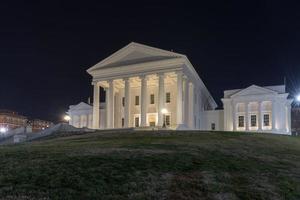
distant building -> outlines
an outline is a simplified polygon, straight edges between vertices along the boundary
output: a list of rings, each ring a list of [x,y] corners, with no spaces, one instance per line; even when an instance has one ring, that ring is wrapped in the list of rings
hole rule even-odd
[[[43,130],[52,126],[53,124],[52,122],[38,119],[30,120],[29,121],[28,117],[21,115],[14,111],[6,110],[0,110],[0,132],[7,132],[7,131],[23,127],[32,127],[32,130],[33,132],[37,132]]]
[[[54,125],[53,124],[52,122],[38,119],[35,119],[30,121],[30,125],[32,126],[32,130],[33,132],[37,132],[48,128]]]
[[[20,115],[17,112],[8,110],[0,110],[0,129],[2,129],[2,131],[6,131],[18,128],[23,127],[27,125],[27,121],[28,121],[27,117]]]

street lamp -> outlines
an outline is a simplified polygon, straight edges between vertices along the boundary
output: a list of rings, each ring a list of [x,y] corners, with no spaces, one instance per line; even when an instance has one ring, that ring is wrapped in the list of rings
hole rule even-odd
[[[163,108],[161,111],[161,112],[163,115],[163,128],[166,128],[166,116],[165,116],[168,112],[166,108]]]
[[[71,119],[72,118],[68,115],[65,115],[64,118],[65,121],[69,122]]]
[[[296,101],[299,102],[300,102],[300,94],[296,96]]]

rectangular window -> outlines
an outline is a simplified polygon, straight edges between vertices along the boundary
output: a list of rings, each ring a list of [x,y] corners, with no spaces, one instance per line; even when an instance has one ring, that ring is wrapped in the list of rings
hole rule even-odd
[[[251,122],[251,127],[256,127],[257,125],[257,119],[256,115],[252,115],[250,116]]]
[[[270,126],[270,115],[268,114],[264,114],[263,117],[264,126]]]
[[[238,127],[244,127],[244,116],[238,116]]]
[[[166,115],[165,118],[165,120],[166,126],[170,126],[170,122],[171,124],[170,119],[170,115]]]
[[[171,99],[170,92],[167,92],[166,95],[166,103],[170,103]]]
[[[139,117],[135,117],[135,127],[139,127]]]
[[[154,94],[151,94],[150,97],[150,104],[154,104],[155,102],[155,98]]]
[[[135,105],[139,105],[139,96],[135,96]]]
[[[125,124],[124,123],[124,118],[122,118],[122,126],[123,128]]]
[[[211,123],[211,130],[215,130],[215,123]]]
[[[125,104],[125,97],[122,97],[122,105],[124,108]]]

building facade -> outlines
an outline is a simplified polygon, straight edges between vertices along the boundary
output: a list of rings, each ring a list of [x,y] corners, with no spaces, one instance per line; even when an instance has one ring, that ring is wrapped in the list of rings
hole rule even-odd
[[[27,117],[20,115],[17,112],[8,110],[0,110],[0,126],[1,132],[6,132],[10,130],[26,126],[28,121]]]
[[[212,110],[217,106],[214,100],[191,64],[185,55],[159,49],[135,43],[131,43],[115,53],[89,69],[87,71],[93,78],[92,84],[94,88],[94,96],[92,118],[92,128],[97,129],[101,129],[139,127],[161,127],[165,125],[173,129],[201,129],[201,116],[205,110]],[[100,105],[100,87],[104,88],[106,97],[105,112],[101,112]],[[78,121],[78,115],[74,114],[71,118],[71,123]],[[74,113],[76,110],[70,108],[69,113]]]
[[[250,87],[243,89],[230,90],[224,91],[224,98],[222,99],[224,110],[224,130],[229,131],[251,131],[268,132],[284,134],[291,134],[291,106],[292,100],[288,98],[288,93],[285,92],[285,85],[273,86],[261,87],[254,85],[250,86]]]
[[[93,78],[92,82],[94,94],[93,104],[81,103],[69,107],[68,113],[71,119],[69,123],[78,128],[86,127],[96,129],[128,128],[135,127],[167,127],[173,129],[188,129],[226,131],[252,131],[291,134],[291,104],[292,100],[288,99],[288,95],[285,91],[285,85],[262,87],[254,85],[244,89],[228,90],[224,91],[223,106],[224,110],[215,110],[217,105],[194,68],[185,55],[159,49],[136,43],[131,43],[89,69],[87,71]],[[100,103],[100,95],[105,95],[105,103]],[[100,86],[106,92],[100,94]]]

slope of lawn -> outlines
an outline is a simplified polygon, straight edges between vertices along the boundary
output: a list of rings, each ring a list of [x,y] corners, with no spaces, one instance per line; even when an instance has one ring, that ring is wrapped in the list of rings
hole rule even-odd
[[[263,134],[192,132],[143,132],[130,132],[108,133],[100,132],[83,135],[50,138],[38,141],[17,145],[0,146],[0,199],[113,199],[117,200],[128,199],[168,199],[172,200],[181,199],[226,199],[230,200],[239,199],[300,199],[300,138],[287,136]]]

